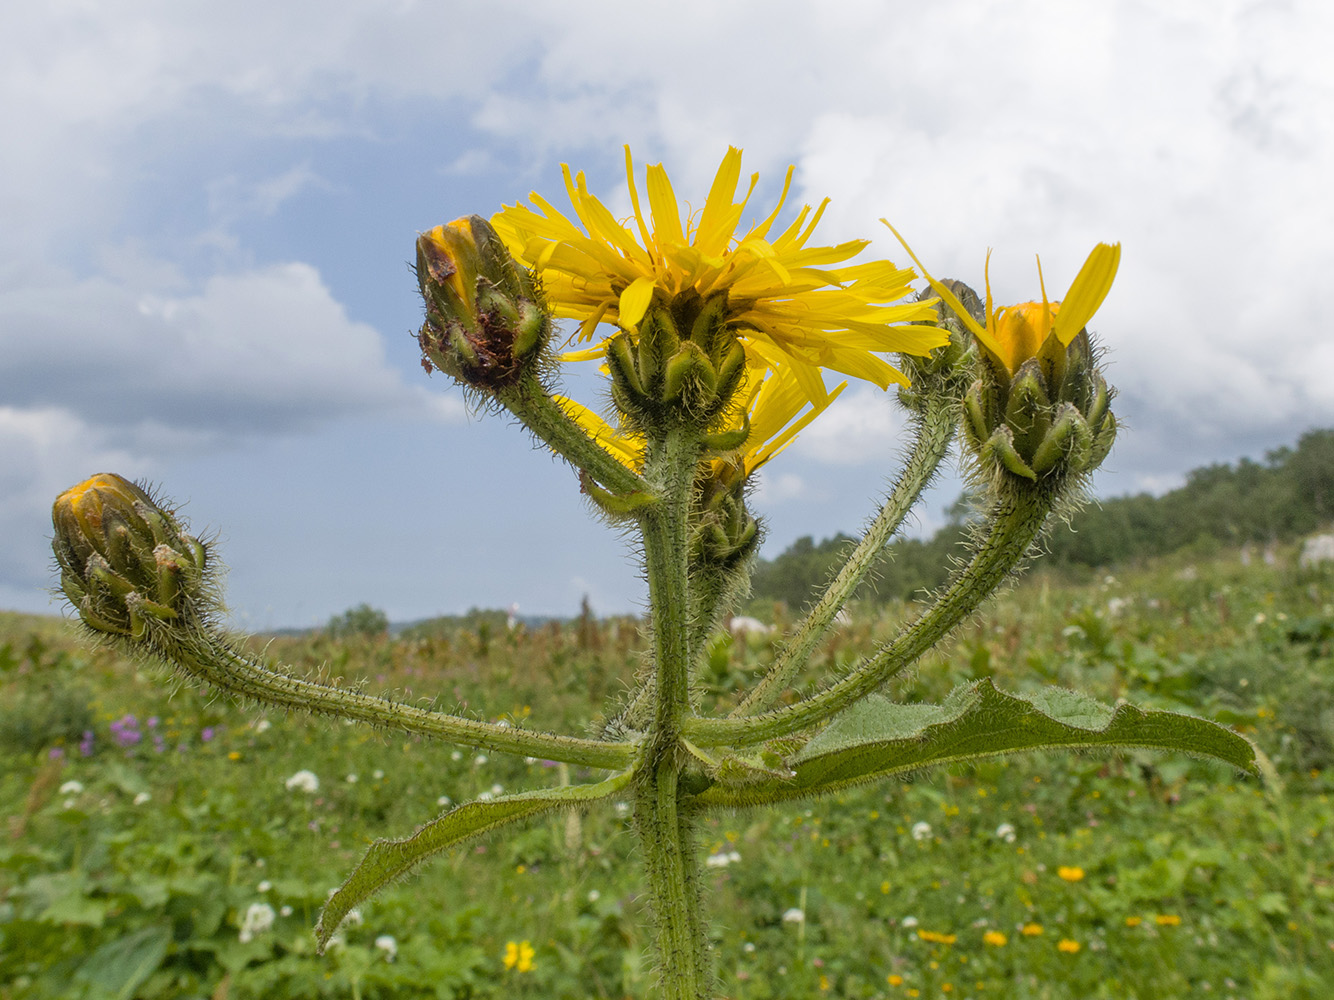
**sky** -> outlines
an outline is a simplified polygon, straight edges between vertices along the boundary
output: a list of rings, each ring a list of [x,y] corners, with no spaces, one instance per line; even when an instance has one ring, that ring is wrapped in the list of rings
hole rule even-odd
[[[0,13],[0,467],[0,608],[54,613],[49,508],[58,492],[98,471],[151,482],[180,504],[195,531],[217,536],[232,623],[247,630],[315,625],[364,601],[399,621],[517,603],[523,614],[574,614],[585,594],[599,614],[639,611],[645,592],[632,550],[592,515],[572,474],[505,417],[472,412],[446,377],[423,373],[414,335],[423,315],[410,265],[416,234],[466,213],[490,214],[536,190],[562,205],[561,162],[587,173],[592,190],[625,216],[624,144],[640,164],[663,162],[682,201],[700,205],[728,144],[744,148],[743,173],[759,173],[755,218],[768,214],[789,164],[796,166],[791,204],[832,198],[816,242],[870,237],[874,256],[904,259],[878,218],[890,218],[932,272],[981,286],[986,250],[998,303],[1037,298],[1036,253],[1051,295],[1062,294],[1095,242],[1124,244],[1118,281],[1091,326],[1104,345],[1123,433],[1094,486],[1099,496],[1171,490],[1195,466],[1260,456],[1334,420],[1334,338],[1323,312],[1334,261],[1334,71],[1334,7],[1324,2],[944,0],[929,4],[771,0],[389,2],[53,0]],[[767,521],[766,556],[805,536],[857,531],[904,451],[903,422],[890,393],[854,385],[763,473],[753,504]],[[919,511],[913,531],[933,531],[959,487],[948,475]],[[571,373],[571,393],[597,403],[597,374]]]

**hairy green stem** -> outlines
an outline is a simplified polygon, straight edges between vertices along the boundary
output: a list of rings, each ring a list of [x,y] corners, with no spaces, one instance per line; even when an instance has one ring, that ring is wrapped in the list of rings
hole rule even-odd
[[[583,469],[614,494],[631,494],[649,490],[645,480],[596,443],[543,388],[536,378],[531,375],[511,388],[497,393],[497,398],[540,439],[578,469]]]
[[[683,735],[700,747],[753,745],[793,734],[818,724],[873,691],[925,653],[968,616],[972,614],[1021,561],[1040,530],[1050,509],[1050,499],[1019,484],[998,491],[989,531],[970,563],[961,571],[928,610],[892,640],[829,688],[788,708],[745,718],[687,720]]]
[[[708,1000],[711,983],[698,893],[699,861],[690,827],[680,812],[681,728],[690,712],[691,664],[687,531],[690,495],[700,447],[697,432],[679,428],[648,444],[645,466],[646,479],[657,488],[664,501],[645,509],[640,517],[652,615],[655,696],[645,751],[647,756],[636,785],[636,822],[649,884],[651,904],[657,926],[657,947],[663,1000]]]
[[[731,713],[732,717],[754,716],[771,707],[805,663],[841,608],[864,579],[874,561],[934,476],[950,445],[955,425],[954,399],[938,393],[928,397],[916,428],[916,438],[907,462],[892,491],[858,545],[797,630],[784,646],[762,679]]]
[[[652,909],[657,926],[656,945],[662,1000],[712,1000],[712,977],[706,955],[706,937],[699,896],[699,863],[692,823],[680,808],[678,762],[672,753],[644,771],[637,784],[636,821],[641,848],[644,854]]]
[[[230,643],[206,628],[193,629],[182,635],[177,625],[152,623],[144,643],[122,640],[135,652],[149,651],[190,675],[232,695],[280,707],[340,717],[469,746],[599,768],[616,769],[628,766],[638,755],[634,744],[604,742],[516,728],[424,709],[356,691],[294,677],[234,648]]]

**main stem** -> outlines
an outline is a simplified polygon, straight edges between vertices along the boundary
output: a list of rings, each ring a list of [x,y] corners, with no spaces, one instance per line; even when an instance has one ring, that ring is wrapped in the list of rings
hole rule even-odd
[[[683,812],[679,784],[682,755],[679,733],[690,706],[690,651],[688,612],[687,540],[690,492],[699,455],[698,436],[688,429],[676,429],[647,445],[645,476],[664,498],[641,516],[651,609],[655,679],[655,700],[644,762],[636,782],[636,824],[647,871],[652,908],[657,926],[656,945],[662,1000],[709,1000],[712,985],[699,899],[699,863],[691,819]]]

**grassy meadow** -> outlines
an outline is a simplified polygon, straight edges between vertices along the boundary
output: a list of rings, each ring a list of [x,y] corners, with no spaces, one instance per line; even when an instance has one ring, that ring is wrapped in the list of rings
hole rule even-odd
[[[1235,555],[1178,559],[1077,583],[1033,573],[893,690],[901,700],[938,700],[953,684],[988,675],[1005,691],[1054,684],[1213,718],[1247,733],[1273,762],[1280,780],[1264,786],[1213,762],[1150,754],[1016,757],[793,806],[716,816],[705,827],[706,877],[723,993],[730,998],[1317,998],[1334,996],[1334,575],[1299,571],[1288,552],[1276,564],[1242,566]],[[88,645],[60,619],[0,613],[0,998],[612,998],[645,996],[652,976],[628,807],[544,820],[442,857],[363,907],[324,958],[315,954],[311,929],[322,902],[374,838],[403,836],[450,805],[479,796],[595,778],[594,774],[335,723],[244,709],[179,686],[166,672]],[[305,637],[252,641],[284,661],[514,724],[583,732],[632,675],[640,641],[634,621],[585,622],[509,631],[489,625],[388,639]],[[718,639],[710,649],[706,697],[723,703],[773,656],[770,641]],[[821,669],[838,669],[914,612],[910,604],[862,608],[815,660]]]

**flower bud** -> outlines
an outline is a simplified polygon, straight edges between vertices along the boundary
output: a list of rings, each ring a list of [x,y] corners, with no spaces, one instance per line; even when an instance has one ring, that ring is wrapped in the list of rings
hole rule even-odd
[[[433,229],[417,240],[417,271],[420,288],[427,307],[427,319],[418,336],[426,364],[446,372],[464,384],[493,392],[514,385],[547,345],[552,333],[551,318],[530,273],[518,266],[486,219],[475,215]]]
[[[746,560],[757,550],[760,539],[759,524],[746,508],[744,494],[745,472],[743,463],[716,462],[709,465],[708,472],[696,483],[698,491],[691,515],[690,558],[693,566],[729,570]]]
[[[162,509],[146,491],[116,474],[99,474],[62,493],[53,504],[53,548],[61,573],[61,588],[89,627],[101,632],[140,638],[149,619],[166,620],[199,613],[198,603],[204,591],[208,558],[205,545],[188,534],[172,512]]]
[[[981,460],[995,471],[1060,488],[1067,480],[1093,471],[1109,453],[1118,425],[1108,406],[1113,393],[1099,370],[1086,327],[1108,294],[1120,264],[1120,244],[1099,243],[1090,253],[1063,301],[1049,302],[1043,285],[1043,300],[994,309],[988,277],[985,308],[974,291],[958,282],[941,282],[930,275],[904,243],[905,248],[937,294],[977,340],[981,375],[964,396],[963,435]]]
[[[898,391],[900,402],[910,410],[920,410],[930,394],[941,394],[954,399],[960,398],[973,376],[976,349],[973,335],[956,309],[943,301],[936,303],[937,318],[933,325],[949,330],[949,340],[923,357],[907,354],[899,355],[898,366],[910,380],[909,384],[900,386]],[[985,322],[985,311],[976,293],[960,280],[944,279],[939,283],[954,292],[957,302],[975,322]],[[919,301],[930,299],[934,292],[929,287],[917,296]]]

